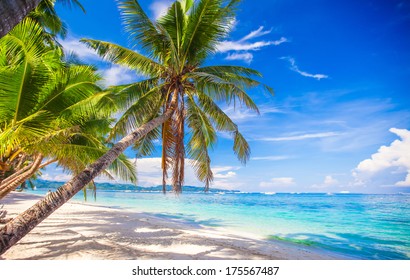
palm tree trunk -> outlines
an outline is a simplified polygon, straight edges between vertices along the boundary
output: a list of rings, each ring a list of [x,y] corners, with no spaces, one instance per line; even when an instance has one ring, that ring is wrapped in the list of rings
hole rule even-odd
[[[4,36],[9,32],[39,4],[42,0],[0,0],[0,38]]]
[[[39,156],[35,157],[31,164],[28,165],[20,169],[17,167],[14,169],[18,170],[3,180],[0,184],[0,189],[6,184],[8,184],[15,180],[17,177],[33,168],[33,166],[41,163],[41,160],[39,163],[38,161],[43,159],[43,156],[41,155],[37,155]]]
[[[39,169],[41,169],[49,165],[58,161],[57,159],[52,159],[48,161],[43,164],[42,163],[39,167]]]
[[[0,184],[1,184],[5,177],[6,169],[0,168]]]
[[[109,151],[88,167],[64,185],[60,187],[56,191],[49,194],[30,208],[16,217],[0,229],[0,255],[7,251],[9,248],[15,244],[35,227],[71,198],[92,180],[102,171],[110,165],[123,151],[155,128],[163,123],[172,116],[175,106],[171,106],[164,114],[154,119],[143,125],[125,137],[113,146]]]
[[[23,173],[22,173],[10,180],[9,181],[7,177],[0,185],[0,200],[6,196],[6,195],[12,191],[13,191],[25,181],[31,177],[36,173],[40,166],[43,159],[43,157],[41,154],[36,157],[34,161],[28,170]]]
[[[9,176],[3,179],[0,183],[0,189],[6,184],[12,181],[17,177],[23,173],[27,171],[33,166],[34,162],[32,162],[32,163],[26,166],[21,169],[18,170]]]

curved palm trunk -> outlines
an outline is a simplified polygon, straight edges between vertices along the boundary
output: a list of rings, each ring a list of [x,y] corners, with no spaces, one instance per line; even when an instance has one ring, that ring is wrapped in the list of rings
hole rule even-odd
[[[34,161],[25,172],[20,173],[9,180],[9,178],[6,178],[0,185],[0,200],[6,196],[6,195],[12,191],[13,191],[25,181],[34,175],[40,167],[43,157],[42,155],[38,155]]]
[[[7,251],[9,248],[15,244],[41,222],[70,199],[101,172],[111,164],[125,149],[144,136],[155,128],[163,123],[172,116],[174,106],[171,106],[164,114],[154,119],[143,125],[125,137],[113,146],[109,151],[88,167],[54,192],[49,194],[30,208],[15,218],[0,229],[0,255]]]
[[[5,177],[6,171],[6,169],[1,169],[0,167],[0,184],[1,184]]]
[[[25,166],[25,167],[20,169],[11,175],[3,179],[0,183],[0,189],[7,184],[13,181],[17,177],[26,172],[33,166],[34,162],[29,165]]]
[[[24,176],[23,173],[25,173],[28,175],[23,181],[23,182],[29,178],[33,175],[34,175],[36,171],[45,167],[53,163],[59,161],[56,159],[52,159],[40,165],[41,164],[36,164],[35,168],[28,174],[27,174],[30,169],[33,168],[33,163],[19,170],[13,174],[4,179],[5,180],[0,181],[0,192],[1,194],[1,189],[5,188],[7,184],[11,184],[15,181],[18,180],[18,177]],[[2,199],[3,198],[0,194],[0,199]],[[17,185],[20,185],[22,182],[19,182],[21,183]],[[41,162],[42,161],[38,162],[41,163]],[[18,168],[19,167],[15,168],[18,169]]]
[[[4,36],[9,32],[39,4],[42,0],[0,0],[0,38]]]

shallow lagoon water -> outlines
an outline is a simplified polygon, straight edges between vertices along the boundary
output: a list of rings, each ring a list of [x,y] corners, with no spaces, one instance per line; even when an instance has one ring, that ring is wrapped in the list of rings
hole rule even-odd
[[[119,207],[134,211],[145,212],[188,223],[194,223],[214,227],[222,227],[259,236],[261,238],[285,241],[325,249],[357,259],[410,259],[410,195],[403,194],[381,195],[355,194],[274,194],[252,193],[184,193],[178,196],[172,193],[164,194],[115,190],[111,191],[97,191],[97,201],[89,198],[88,202],[113,207]],[[83,197],[79,193],[74,199],[83,201]]]

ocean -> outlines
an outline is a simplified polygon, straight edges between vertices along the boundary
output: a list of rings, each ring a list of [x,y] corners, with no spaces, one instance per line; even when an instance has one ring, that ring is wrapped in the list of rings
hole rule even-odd
[[[96,202],[89,195],[87,203],[114,207],[118,207],[133,211],[144,212],[186,223],[193,223],[211,227],[220,227],[253,235],[265,240],[279,240],[311,247],[323,249],[343,255],[349,258],[371,260],[410,259],[410,194],[373,195],[369,194],[292,194],[220,192],[216,193],[185,192],[178,196],[172,193],[163,194],[158,192],[139,192],[128,190],[98,190]],[[83,194],[79,194],[73,199],[83,201]],[[31,191],[37,193],[44,193],[45,190]]]

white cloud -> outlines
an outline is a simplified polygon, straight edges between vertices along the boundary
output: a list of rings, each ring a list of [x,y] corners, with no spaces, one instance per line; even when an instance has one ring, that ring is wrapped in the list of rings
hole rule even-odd
[[[167,0],[164,0],[160,1],[156,1],[149,6],[149,8],[152,12],[153,13],[153,17],[155,20],[166,14],[168,9],[171,5],[173,2],[174,1]]]
[[[117,65],[112,65],[109,69],[104,69],[100,71],[103,77],[103,81],[104,85],[109,86],[119,85],[124,84],[135,82],[140,78],[140,76],[136,74],[137,73],[133,71],[125,67],[124,67]]]
[[[299,135],[282,137],[264,138],[260,138],[255,140],[264,141],[293,141],[309,139],[325,138],[330,137],[337,136],[341,134],[334,132],[323,132],[321,133],[316,133]]]
[[[303,76],[313,78],[319,80],[328,78],[328,75],[322,74],[313,74],[303,71],[302,72],[296,64],[296,63],[295,59],[291,57],[283,57],[280,59],[288,60],[291,65],[290,69],[298,73]]]
[[[271,33],[272,31],[272,29],[264,31],[264,26],[260,26],[257,30],[253,31],[247,35],[245,36],[241,39],[238,41],[245,41],[250,40],[254,38],[260,37]]]
[[[43,173],[40,178],[43,180],[49,181],[66,182],[70,180],[73,176],[74,175],[65,174],[63,173],[57,174]]]
[[[72,38],[60,41],[66,53],[74,53],[80,59],[87,63],[101,63],[99,72],[100,72],[103,78],[102,84],[105,86],[113,85],[117,85],[134,82],[138,80],[141,76],[134,71],[122,66],[114,64],[105,60],[98,55],[94,50],[88,47],[83,43],[80,42],[78,38],[70,37]]]
[[[236,53],[230,54],[224,59],[229,60],[241,60],[249,64],[252,62],[253,58],[253,54],[249,53],[250,52],[247,52],[243,53]]]
[[[281,177],[277,178],[272,178],[271,180],[267,181],[260,182],[259,186],[262,188],[267,188],[284,187],[288,187],[293,186],[296,184],[294,178],[290,177]]]
[[[339,181],[331,176],[332,175],[327,175],[326,177],[325,175],[324,181],[320,184],[316,184],[312,185],[312,188],[315,189],[323,189],[336,186],[339,185]]]
[[[330,175],[329,175],[325,177],[324,184],[326,186],[330,186],[337,185],[339,183],[338,180],[337,180]]]
[[[76,38],[72,37],[61,41],[60,42],[64,49],[66,54],[72,53],[76,54],[81,60],[83,60],[87,62],[92,61],[103,61],[103,59],[92,49],[88,47],[83,43],[82,43]]]
[[[410,131],[406,129],[391,128],[390,131],[401,138],[394,141],[388,146],[381,146],[376,153],[372,155],[370,159],[367,159],[361,162],[353,172],[353,177],[354,175],[356,185],[365,185],[372,182],[378,181],[382,176],[384,184],[387,181],[396,186],[403,187],[410,187]],[[399,177],[402,179],[397,179]]]
[[[223,41],[219,44],[217,48],[218,52],[222,52],[223,53],[231,51],[257,51],[264,47],[274,45],[279,45],[285,42],[288,42],[286,38],[282,37],[281,39],[274,41],[260,41],[252,43],[251,43],[244,41]]]
[[[253,55],[250,51],[259,51],[261,48],[273,45],[276,46],[289,41],[284,37],[283,37],[278,40],[274,41],[270,41],[262,40],[255,42],[249,42],[250,40],[270,34],[272,30],[264,30],[263,25],[257,29],[251,32],[239,40],[235,41],[231,41],[227,40],[220,42],[217,47],[217,51],[221,53],[234,52],[228,54],[225,59],[230,60],[239,60],[243,61],[247,63],[251,63],[253,59]]]
[[[214,175],[214,178],[217,179],[227,179],[231,178],[236,177],[237,173],[236,175],[236,172],[230,171],[225,174],[220,174],[218,173]]]
[[[226,115],[227,114],[228,115],[230,119],[236,123],[239,123],[243,121],[247,121],[251,119],[252,118],[258,117],[258,115],[255,111],[245,108],[234,108],[233,106],[229,106],[231,107],[222,108]]]

